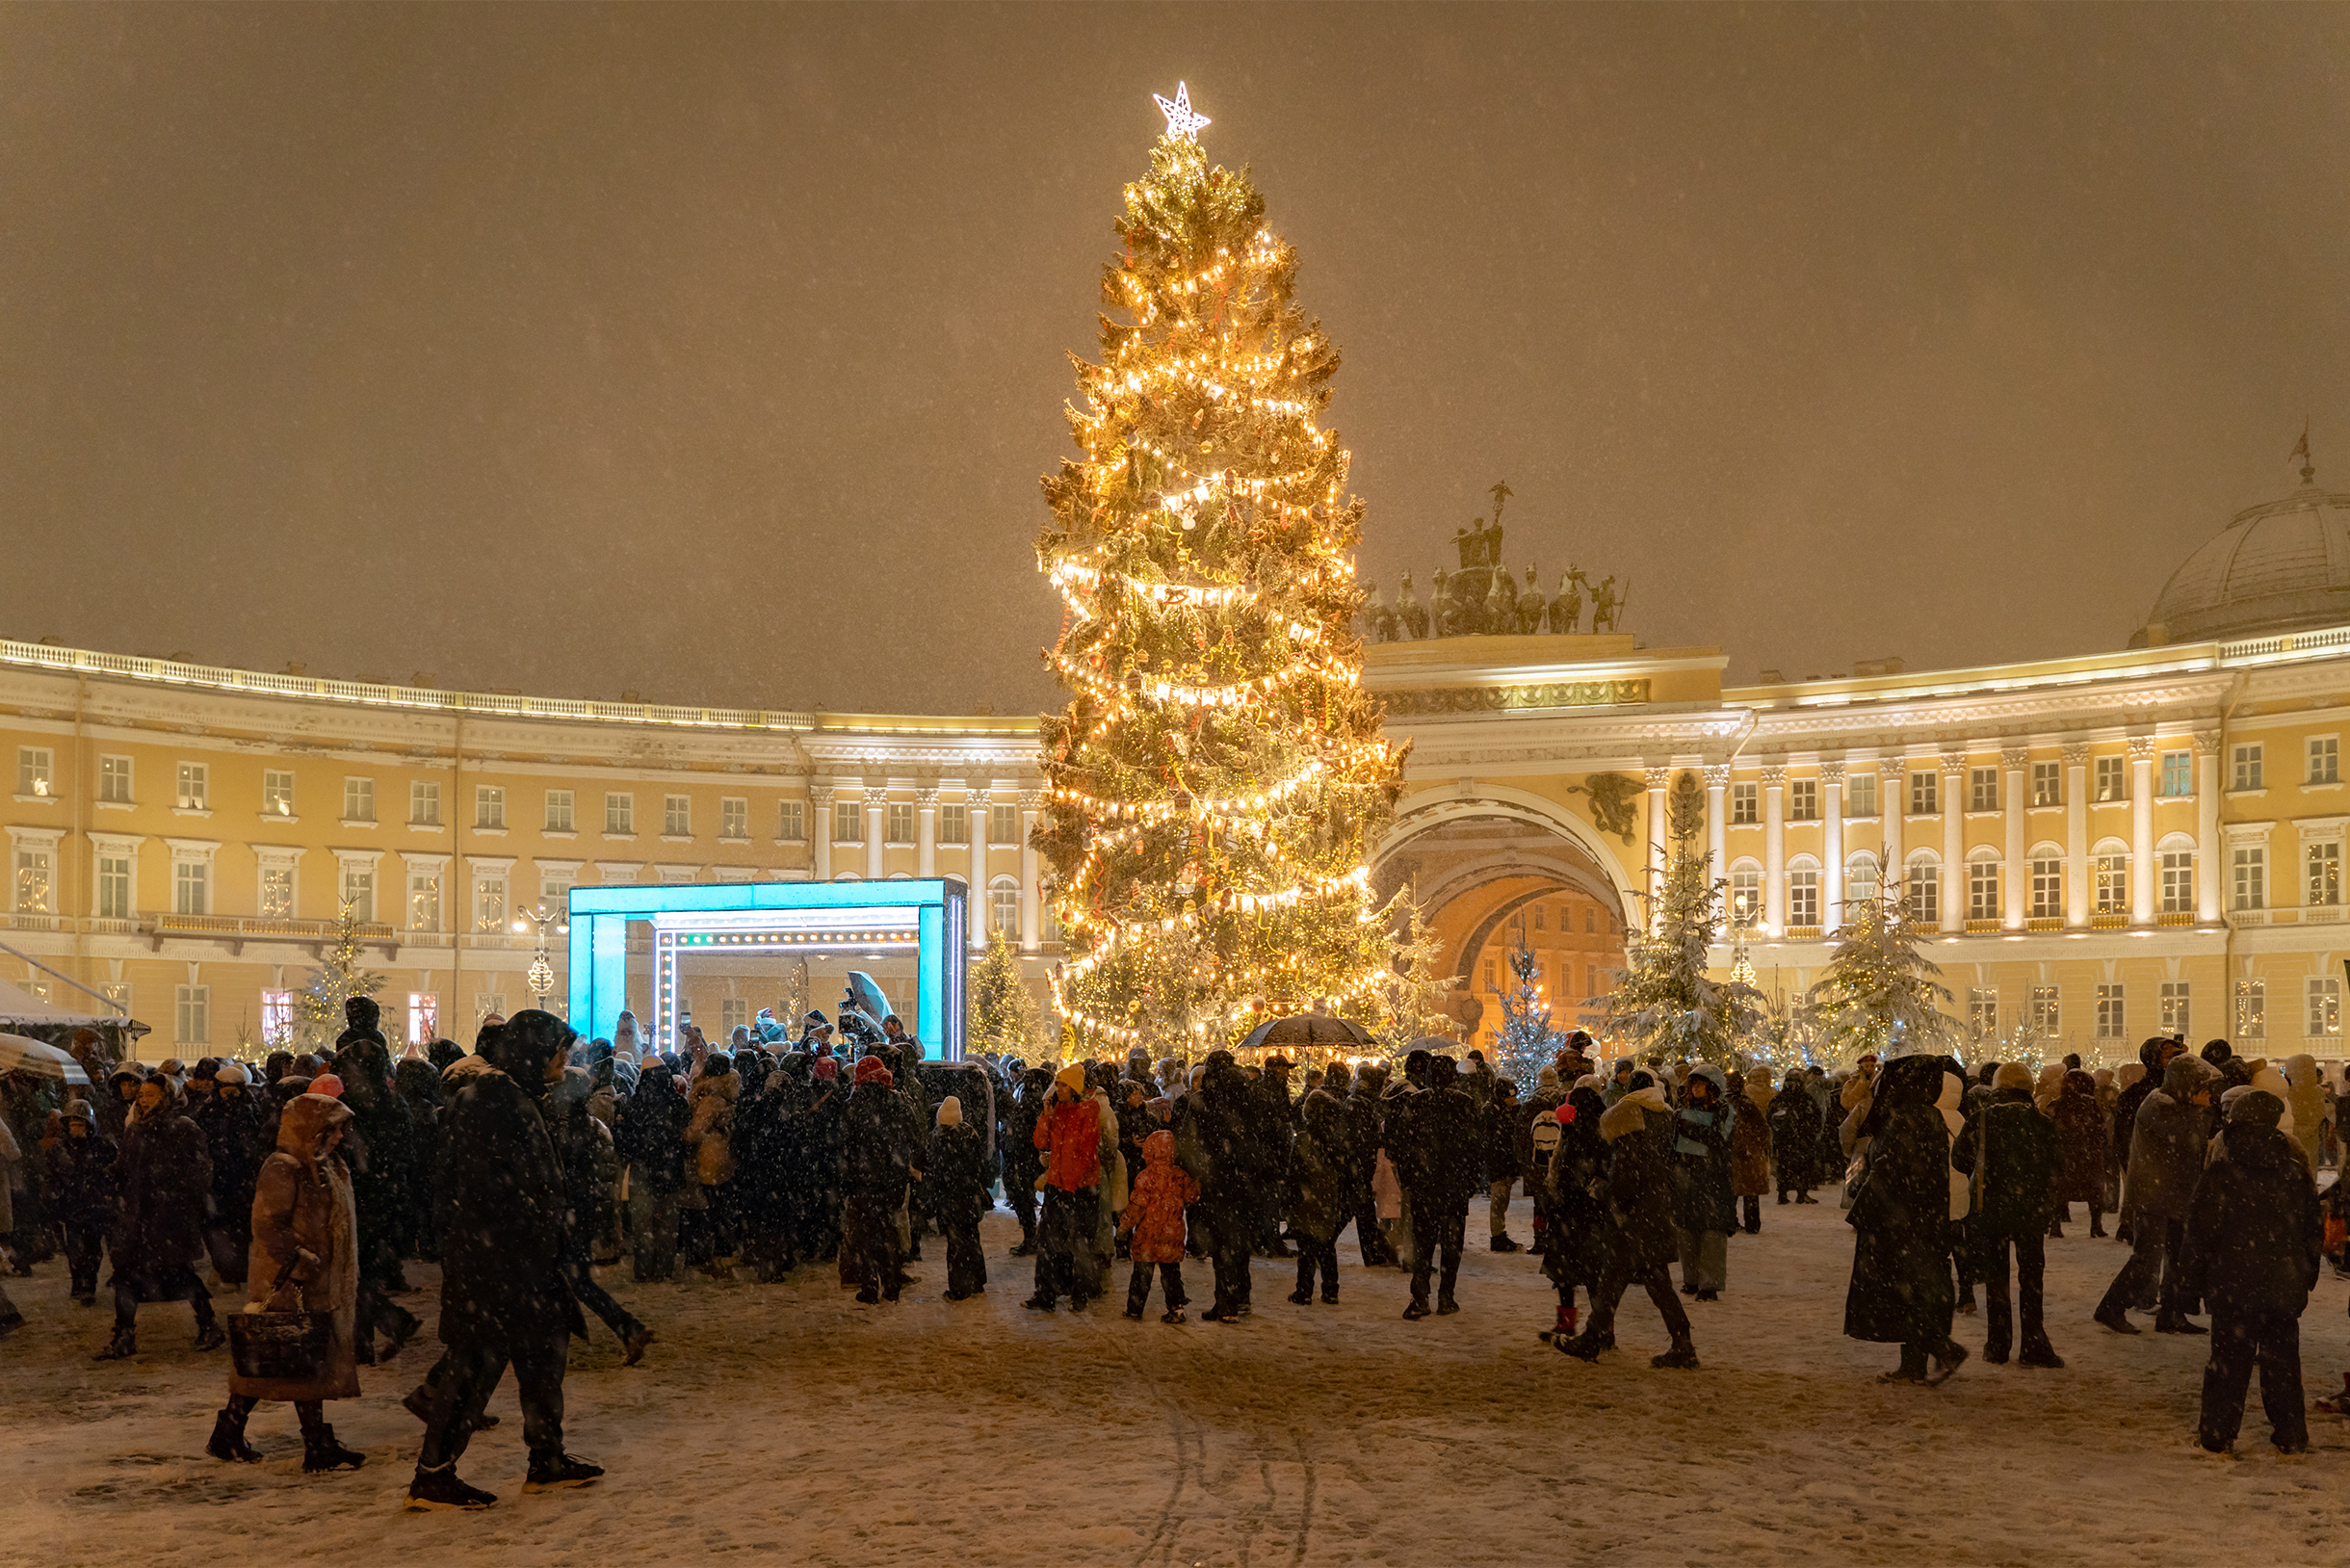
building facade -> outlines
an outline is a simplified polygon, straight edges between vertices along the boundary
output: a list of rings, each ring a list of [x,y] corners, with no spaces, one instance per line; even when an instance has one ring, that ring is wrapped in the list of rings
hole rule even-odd
[[[1725,972],[1741,946],[1763,986],[1795,995],[1820,974],[1844,904],[1898,875],[1929,926],[1956,1013],[1979,1039],[2124,1060],[2156,1029],[2232,1038],[2251,1054],[2338,1056],[2346,941],[2342,868],[2350,813],[2340,760],[2350,708],[2350,497],[2321,490],[2306,469],[2298,491],[2241,513],[2178,572],[2128,651],[1925,673],[1897,668],[1725,690],[1717,648],[1647,649],[1629,634],[1466,634],[1371,643],[1364,676],[1411,747],[1405,793],[1373,867],[1379,889],[1412,886],[1439,930],[1465,1034],[1491,1030],[1511,950],[1527,945],[1559,1019],[1591,1014],[1660,870],[1671,796],[1699,808],[1736,924],[1713,957]],[[1040,804],[1032,720],[687,710],[323,681],[0,640],[0,754],[15,771],[6,819],[13,879],[1,973],[64,1001],[74,982],[120,1002],[182,1055],[264,1042],[348,906],[405,1038],[465,1033],[482,1013],[530,1005],[524,976],[540,941],[534,920],[580,883],[953,875],[972,884],[980,930],[1005,930],[1036,982],[1059,952],[1030,831]],[[833,954],[803,974],[714,968],[687,979],[696,1022],[727,1026],[803,996],[828,1006],[857,954]]]

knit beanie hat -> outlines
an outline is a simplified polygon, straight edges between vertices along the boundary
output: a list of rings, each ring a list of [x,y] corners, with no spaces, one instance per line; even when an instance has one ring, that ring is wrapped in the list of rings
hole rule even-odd
[[[811,1070],[814,1080],[828,1083],[837,1081],[839,1068],[838,1059],[828,1055],[819,1055],[812,1059]]]
[[[311,1081],[306,1092],[330,1098],[338,1099],[343,1091],[343,1085],[338,1076],[329,1073],[321,1075]]]
[[[878,1057],[869,1055],[858,1059],[853,1070],[852,1085],[877,1084],[885,1088],[894,1086],[894,1077]]]
[[[2285,1110],[2284,1102],[2268,1091],[2255,1087],[2229,1090],[2227,1118],[2230,1123],[2244,1122],[2273,1128],[2279,1125]]]
[[[936,1112],[936,1125],[943,1127],[955,1127],[961,1125],[962,1113],[958,1097],[950,1095],[943,1098]]]
[[[216,1075],[216,1082],[222,1085],[241,1085],[249,1083],[249,1078],[246,1068],[240,1063],[230,1061],[220,1066]]]
[[[2035,1081],[2029,1068],[2019,1062],[2008,1062],[2000,1065],[1996,1071],[1993,1082],[1994,1091],[2019,1090],[2029,1092],[2033,1089]]]
[[[1073,1062],[1059,1070],[1055,1077],[1055,1083],[1069,1088],[1073,1095],[1083,1097],[1086,1090],[1084,1068],[1083,1062]]]

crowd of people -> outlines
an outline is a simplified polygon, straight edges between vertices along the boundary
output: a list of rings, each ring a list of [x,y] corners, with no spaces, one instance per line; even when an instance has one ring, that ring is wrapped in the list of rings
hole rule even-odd
[[[263,1400],[295,1404],[308,1472],[363,1464],[324,1421],[324,1401],[357,1395],[356,1369],[401,1355],[422,1324],[403,1304],[411,1261],[440,1265],[439,1358],[404,1402],[424,1424],[410,1504],[481,1508],[496,1501],[455,1472],[504,1372],[514,1371],[533,1490],[590,1483],[602,1472],[563,1450],[562,1386],[568,1341],[600,1318],[637,1365],[656,1334],[597,1282],[599,1265],[659,1282],[687,1271],[768,1283],[827,1266],[866,1306],[895,1302],[934,1237],[952,1302],[988,1290],[979,1221],[1001,1199],[1018,1219],[1029,1311],[1085,1310],[1128,1266],[1124,1316],[1182,1324],[1203,1263],[1210,1323],[1250,1317],[1252,1258],[1294,1258],[1296,1307],[1340,1300],[1337,1242],[1351,1224],[1362,1265],[1406,1274],[1405,1320],[1455,1314],[1470,1215],[1483,1197],[1491,1251],[1529,1251],[1558,1301],[1542,1340],[1583,1361],[1610,1351],[1622,1294],[1640,1286],[1671,1335],[1656,1368],[1698,1367],[1691,1309],[1730,1290],[1730,1238],[1762,1230],[1763,1204],[1841,1203],[1855,1235],[1844,1332],[1901,1347],[1888,1382],[1939,1383],[1969,1356],[1951,1336],[1954,1314],[1987,1312],[1986,1360],[2060,1369],[2043,1293],[2044,1246],[2084,1206],[2093,1237],[2111,1214],[2129,1253],[2091,1318],[2107,1329],[2211,1335],[2198,1441],[2224,1451],[2236,1436],[2254,1366],[2278,1449],[2306,1449],[2297,1322],[2328,1250],[2340,1267],[2345,1193],[2317,1184],[2349,1103],[2303,1056],[2278,1067],[2158,1037],[2118,1072],[1909,1056],[1834,1073],[1619,1058],[1601,1067],[1588,1035],[1572,1034],[1524,1096],[1476,1051],[1313,1065],[1235,1058],[930,1061],[896,1016],[806,1014],[796,1037],[767,1013],[716,1048],[690,1025],[660,1050],[622,1013],[612,1039],[585,1039],[544,1011],[486,1020],[469,1053],[447,1039],[395,1060],[372,1000],[354,996],[332,1052],[113,1067],[92,1100],[12,1080],[0,1127],[0,1223],[19,1275],[62,1252],[75,1302],[94,1305],[104,1259],[115,1319],[99,1361],[137,1355],[140,1306],[186,1301],[201,1352],[228,1342],[198,1262],[269,1321],[312,1325],[300,1365],[260,1367],[240,1351],[207,1449],[224,1461],[254,1460],[246,1423]],[[1533,1234],[1523,1243],[1506,1227],[1515,1192],[1532,1199]],[[0,1292],[0,1336],[22,1320]]]

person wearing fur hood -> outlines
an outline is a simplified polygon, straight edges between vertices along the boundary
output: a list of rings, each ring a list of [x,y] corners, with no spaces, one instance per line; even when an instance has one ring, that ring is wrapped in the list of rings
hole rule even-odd
[[[251,1205],[248,1312],[299,1312],[326,1316],[329,1329],[326,1354],[306,1376],[259,1377],[231,1371],[227,1404],[219,1412],[206,1451],[224,1461],[255,1462],[262,1456],[245,1440],[247,1421],[259,1400],[293,1401],[304,1441],[303,1470],[312,1473],[363,1466],[366,1456],[340,1444],[323,1415],[323,1401],[359,1397],[355,1342],[359,1274],[357,1216],[352,1185],[341,1146],[353,1113],[344,1103],[325,1096],[304,1094],[290,1103],[279,1120],[276,1146],[257,1174]]]
[[[2201,1334],[2206,1331],[2186,1317],[2192,1298],[2181,1289],[2180,1265],[2185,1220],[2204,1160],[2206,1112],[2212,1099],[2213,1070],[2198,1058],[2180,1054],[2165,1066],[2161,1087],[2144,1098],[2130,1132],[2125,1202],[2131,1230],[2132,1254],[2108,1288],[2093,1318],[2116,1333],[2137,1333],[2125,1312],[2154,1294],[2160,1280],[2156,1332]]]
[[[685,1248],[689,1261],[713,1279],[733,1279],[732,1259],[736,1246],[733,1202],[736,1168],[732,1148],[734,1122],[744,1082],[725,1054],[713,1054],[704,1060],[689,1090],[689,1118],[686,1133],[689,1181],[682,1206],[688,1234]]]
[[[1601,1281],[1592,1294],[1590,1320],[1580,1334],[1553,1341],[1560,1351],[1590,1362],[1614,1346],[1614,1312],[1627,1287],[1636,1283],[1644,1288],[1673,1338],[1670,1349],[1651,1359],[1653,1367],[1695,1369],[1698,1365],[1687,1314],[1673,1291],[1669,1268],[1680,1253],[1675,1215],[1672,1146],[1675,1116],[1663,1086],[1646,1072],[1634,1072],[1624,1096],[1599,1117],[1599,1136],[1607,1148],[1607,1168],[1603,1190],[1609,1229]]]
[[[1951,1163],[1952,1140],[1963,1124],[1958,1112],[1965,1086],[1954,1062],[1943,1056],[1896,1058],[1877,1078],[1870,1111],[1859,1133],[1867,1160],[1854,1189],[1848,1221],[1856,1231],[1854,1259],[1845,1310],[1845,1334],[1854,1339],[1900,1345],[1901,1363],[1881,1381],[1918,1383],[1946,1378],[1968,1356],[1949,1335],[1955,1302],[1951,1264],[1953,1221],[1967,1215],[1967,1179]],[[1941,1368],[1930,1378],[1928,1360]]]

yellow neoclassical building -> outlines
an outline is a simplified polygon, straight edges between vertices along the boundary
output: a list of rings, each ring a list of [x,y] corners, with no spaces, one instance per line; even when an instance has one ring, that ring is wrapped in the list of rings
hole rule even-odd
[[[2350,496],[2322,490],[2306,469],[2298,490],[2237,515],[2176,572],[2127,651],[1930,672],[1865,666],[1833,678],[1724,689],[1717,648],[1649,649],[1629,633],[1463,633],[1370,643],[1364,676],[1411,747],[1406,792],[1373,867],[1378,887],[1413,886],[1440,930],[1465,1032],[1489,1032],[1508,950],[1531,950],[1546,995],[1571,1016],[1622,966],[1623,931],[1659,870],[1669,796],[1696,796],[1759,981],[1792,994],[1818,976],[1843,902],[1899,867],[1932,925],[1953,1008],[1976,1033],[2119,1059],[2156,1028],[2233,1037],[2258,1054],[2338,1057],[2346,937],[2341,869],[2350,814],[2340,763],[2350,694]],[[614,704],[341,682],[0,640],[0,752],[14,768],[6,819],[13,875],[1,976],[63,1002],[80,985],[120,1003],[182,1055],[264,1041],[347,903],[356,912],[399,1031],[464,1034],[483,1012],[527,1006],[534,913],[582,883],[956,875],[1038,981],[1058,950],[1029,833],[1041,799],[1031,719],[835,715]],[[683,983],[696,1022],[726,1027],[804,997],[828,1007],[850,966],[909,985],[911,964],[845,951],[690,971]]]

